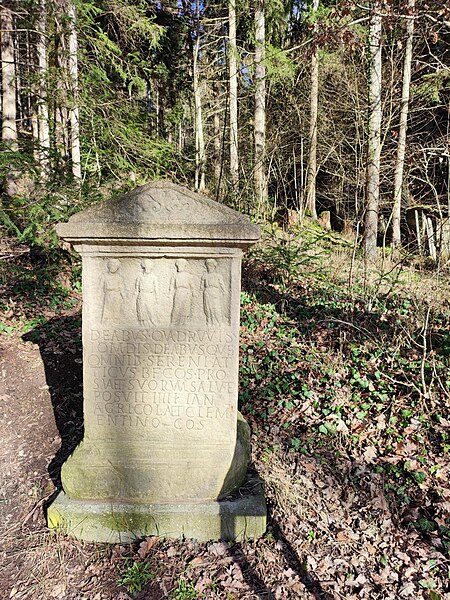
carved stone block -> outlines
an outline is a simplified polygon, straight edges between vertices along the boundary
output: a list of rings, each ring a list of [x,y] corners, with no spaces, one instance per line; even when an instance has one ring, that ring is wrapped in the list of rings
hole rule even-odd
[[[61,526],[84,540],[119,541],[145,535],[150,531],[177,537],[193,530],[199,539],[214,537],[255,537],[265,530],[265,503],[260,490],[248,494],[247,503],[231,499],[245,483],[250,450],[248,426],[237,410],[240,272],[242,250],[259,238],[259,230],[246,217],[209,199],[167,182],[152,182],[110,202],[74,215],[67,223],[58,225],[57,233],[83,256],[83,353],[85,434],[82,442],[62,467],[63,493],[47,511],[50,526]],[[128,513],[139,514],[139,525],[132,530],[126,525]],[[231,522],[247,522],[246,535],[232,529]],[[175,503],[182,508],[168,519],[163,509]],[[194,528],[189,523],[190,506],[196,505]],[[202,505],[205,513],[205,528],[201,533]],[[228,514],[226,527],[220,521]],[[117,524],[112,515],[120,513]]]

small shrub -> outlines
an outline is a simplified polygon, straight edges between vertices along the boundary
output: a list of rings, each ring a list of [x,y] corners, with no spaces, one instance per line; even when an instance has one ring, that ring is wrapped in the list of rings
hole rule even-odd
[[[120,576],[117,581],[118,585],[124,586],[128,592],[134,595],[140,592],[147,583],[153,579],[154,579],[155,575],[151,570],[149,564],[141,562],[129,561],[120,571]]]
[[[178,581],[177,587],[171,592],[170,597],[173,600],[195,600],[198,598],[197,591],[193,583],[181,577]]]

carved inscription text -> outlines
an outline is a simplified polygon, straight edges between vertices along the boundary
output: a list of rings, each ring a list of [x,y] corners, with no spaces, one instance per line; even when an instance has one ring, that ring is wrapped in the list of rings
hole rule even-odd
[[[90,373],[93,421],[100,428],[104,427],[141,429],[141,433],[159,430],[165,435],[171,430],[175,433],[185,431],[201,431],[213,427],[216,420],[232,422],[236,419],[233,397],[236,391],[235,356],[236,343],[229,328],[217,330],[131,329],[92,329],[89,334],[87,362]]]

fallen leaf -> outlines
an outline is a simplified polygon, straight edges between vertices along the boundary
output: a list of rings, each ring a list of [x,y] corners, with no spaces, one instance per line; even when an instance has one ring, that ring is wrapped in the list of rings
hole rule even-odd
[[[149,553],[152,548],[158,543],[159,539],[157,536],[152,536],[142,541],[139,547],[138,554],[141,559],[145,558]]]
[[[375,462],[374,461],[377,457],[377,452],[375,447],[373,446],[368,446],[365,451],[364,450],[363,456],[366,462],[371,463]]]
[[[377,554],[377,550],[372,544],[368,543],[364,545],[364,547],[368,554],[373,555]]]
[[[349,531],[342,531],[342,530],[337,533],[336,537],[337,541],[344,542],[350,542],[355,541],[359,539],[359,536],[353,532]]]
[[[65,591],[66,587],[65,588],[65,584],[61,583],[57,585],[56,585],[50,593],[50,596],[53,598],[57,598],[62,595]]]
[[[223,556],[227,553],[228,549],[228,545],[224,542],[218,542],[216,543],[211,543],[208,548],[208,552],[213,555],[216,556]]]
[[[346,435],[349,433],[349,429],[345,422],[341,419],[337,419],[336,423],[337,423],[336,427],[336,431],[339,432],[340,432]]]
[[[130,596],[126,593],[122,591],[120,591],[116,599],[117,600],[132,600],[131,596]]]
[[[189,566],[193,568],[195,568],[209,563],[204,559],[206,558],[202,556],[198,556],[196,557],[190,561]]]

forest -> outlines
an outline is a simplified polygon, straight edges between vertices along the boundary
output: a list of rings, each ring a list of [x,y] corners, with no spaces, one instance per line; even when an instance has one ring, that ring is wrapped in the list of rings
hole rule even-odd
[[[1,15],[2,106],[1,223],[7,233],[27,242],[46,241],[55,222],[102,196],[156,178],[169,178],[206,193],[264,222],[302,222],[305,215],[315,219],[322,213],[335,231],[353,232],[362,239],[367,255],[374,255],[377,246],[403,247],[436,260],[448,252],[448,218],[450,209],[448,133],[449,81],[449,5],[445,0],[400,2],[376,0],[365,5],[351,0],[282,3],[278,1],[228,4],[156,3],[135,0],[57,1],[3,1]]]
[[[450,595],[450,271],[450,2],[446,0],[230,0],[224,4],[163,0],[1,0],[0,4],[1,116],[0,191],[0,597],[36,600],[180,600],[409,599],[442,600]],[[47,529],[44,510],[61,486],[61,466],[83,437],[81,312],[82,288],[80,256],[56,238],[55,225],[90,206],[157,179],[171,180],[248,215],[262,230],[262,240],[246,254],[242,270],[239,409],[251,427],[252,468],[263,479],[268,508],[268,532],[259,540],[235,543],[170,540],[152,536],[132,544],[87,544]]]

